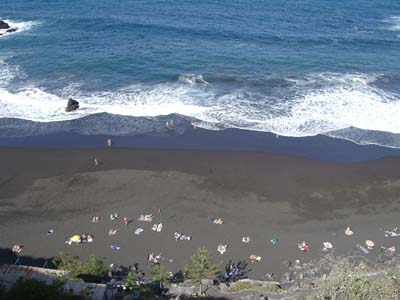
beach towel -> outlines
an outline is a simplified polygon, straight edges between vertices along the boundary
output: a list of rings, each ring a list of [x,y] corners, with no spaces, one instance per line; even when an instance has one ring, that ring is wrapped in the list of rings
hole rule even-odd
[[[140,228],[137,228],[134,233],[135,235],[139,235],[144,232],[144,229]]]
[[[242,242],[245,243],[249,243],[250,241],[250,237],[248,236],[243,236],[242,238]]]
[[[80,235],[73,235],[71,238],[71,242],[78,243],[82,242],[81,241],[81,239]]]
[[[333,245],[329,242],[323,242],[323,246],[322,250],[325,251],[326,251],[333,248]]]
[[[229,245],[224,245],[220,244],[219,246],[218,244],[217,251],[221,254],[225,254],[227,250],[227,246]]]

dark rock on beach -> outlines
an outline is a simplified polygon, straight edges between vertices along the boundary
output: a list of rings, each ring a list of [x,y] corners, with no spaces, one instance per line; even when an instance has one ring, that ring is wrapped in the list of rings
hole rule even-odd
[[[9,24],[1,20],[0,21],[0,29],[10,29],[10,28]]]
[[[68,101],[66,109],[66,112],[71,112],[77,110],[79,107],[79,102],[71,98]]]

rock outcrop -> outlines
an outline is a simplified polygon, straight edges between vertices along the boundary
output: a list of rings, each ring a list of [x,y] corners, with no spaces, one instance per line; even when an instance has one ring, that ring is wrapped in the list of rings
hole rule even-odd
[[[19,29],[15,27],[11,27],[7,22],[0,20],[0,36],[4,35],[8,33],[12,33],[17,31]]]
[[[11,28],[9,24],[4,21],[0,20],[0,29],[9,29]]]
[[[66,112],[71,112],[77,110],[79,107],[79,103],[78,101],[71,98],[68,101],[66,109]]]

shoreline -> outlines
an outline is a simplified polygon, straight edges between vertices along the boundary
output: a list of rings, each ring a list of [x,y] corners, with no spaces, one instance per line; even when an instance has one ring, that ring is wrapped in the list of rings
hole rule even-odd
[[[147,270],[150,266],[146,256],[150,253],[161,254],[168,269],[174,271],[179,270],[199,246],[206,246],[217,261],[248,259],[250,253],[262,256],[262,262],[250,264],[250,278],[264,279],[266,273],[271,272],[280,276],[288,271],[283,262],[299,260],[305,262],[323,257],[322,242],[329,241],[334,245],[333,255],[344,256],[354,252],[354,247],[368,239],[373,239],[378,246],[367,256],[372,259],[380,257],[379,245],[387,247],[394,245],[400,250],[400,245],[396,238],[385,238],[383,230],[397,225],[400,208],[398,197],[400,193],[400,158],[386,158],[367,162],[345,163],[326,162],[295,156],[264,153],[187,150],[125,149],[25,149],[1,148],[0,153],[1,172],[0,197],[1,231],[0,248],[7,249],[14,244],[24,244],[22,255],[36,258],[57,256],[60,250],[85,258],[90,254],[106,258],[106,262],[128,265],[137,262]],[[94,243],[68,246],[64,242],[67,235],[91,233],[95,236]],[[191,241],[175,241],[173,236],[175,231],[193,236]],[[150,223],[138,221],[139,214],[154,213],[155,219]],[[4,250],[0,256],[1,263],[13,263],[15,259]],[[309,252],[301,252],[296,245],[303,240],[308,242],[311,248]],[[151,231],[152,224],[163,221],[164,229],[159,233]],[[229,244],[226,255],[221,255],[216,251],[218,244]],[[356,232],[353,237],[344,236],[344,230],[348,225]],[[215,225],[209,221],[211,217],[222,218],[225,224]],[[110,228],[120,228],[120,234],[111,237],[107,234]],[[119,212],[120,220],[110,221],[109,214]],[[248,234],[251,238],[250,244],[243,244],[240,239]],[[122,221],[124,216],[134,220],[126,227]],[[144,228],[144,233],[137,236],[132,233],[138,228]],[[91,223],[92,216],[100,216],[100,223]],[[114,251],[109,247],[113,244],[120,246],[121,251]],[[47,236],[48,229],[55,229],[55,235]],[[275,246],[269,241],[278,237],[279,243]],[[94,167],[93,158],[98,158],[100,165]]]
[[[293,137],[277,136],[271,133],[232,129],[216,131],[198,128],[188,130],[182,133],[170,132],[165,135],[128,135],[124,136],[102,135],[84,135],[76,133],[55,133],[31,136],[15,137],[9,137],[5,134],[0,134],[0,147],[15,148],[66,149],[104,149],[108,138],[112,138],[113,148],[172,150],[194,150],[228,152],[267,153],[300,156],[324,161],[343,162],[357,162],[374,160],[386,157],[400,157],[400,149],[385,147],[377,145],[360,145],[347,140],[321,135],[306,137]]]

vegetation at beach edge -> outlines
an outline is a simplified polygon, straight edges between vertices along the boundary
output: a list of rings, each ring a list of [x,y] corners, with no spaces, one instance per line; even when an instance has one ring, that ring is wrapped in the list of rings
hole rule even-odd
[[[362,271],[355,272],[350,270],[345,270],[319,285],[318,290],[309,289],[300,295],[287,299],[308,300],[400,300],[400,268],[390,268],[386,272],[382,272],[376,277]],[[183,276],[179,282],[183,282],[186,278],[198,286],[198,296],[205,296],[205,291],[202,284],[205,279],[220,283],[226,283],[229,293],[251,290],[263,293],[269,293],[280,292],[275,286],[266,287],[253,282],[242,281],[236,282],[244,277],[246,264],[241,271],[241,276],[230,278],[226,276],[230,266],[243,263],[234,264],[231,260],[225,267],[225,271],[221,271],[220,264],[214,264],[211,256],[206,248],[201,247],[189,258],[189,263],[184,266]],[[70,291],[64,289],[65,280],[59,278],[50,284],[38,280],[21,278],[8,289],[0,284],[0,300],[58,299],[62,300],[79,299],[85,300],[90,298],[90,293],[73,296]],[[155,263],[153,267],[150,280],[145,280],[143,271],[136,264],[134,270],[129,271],[123,282],[127,293],[137,292],[142,299],[150,299],[155,295],[165,295],[166,289],[174,280],[162,263]],[[53,261],[57,268],[71,272],[71,280],[86,280],[88,275],[101,280],[105,282],[111,280],[111,268],[105,265],[103,260],[92,255],[83,262],[77,257],[73,257],[67,253],[60,252],[60,256]],[[235,299],[234,294],[230,294],[230,299]]]

